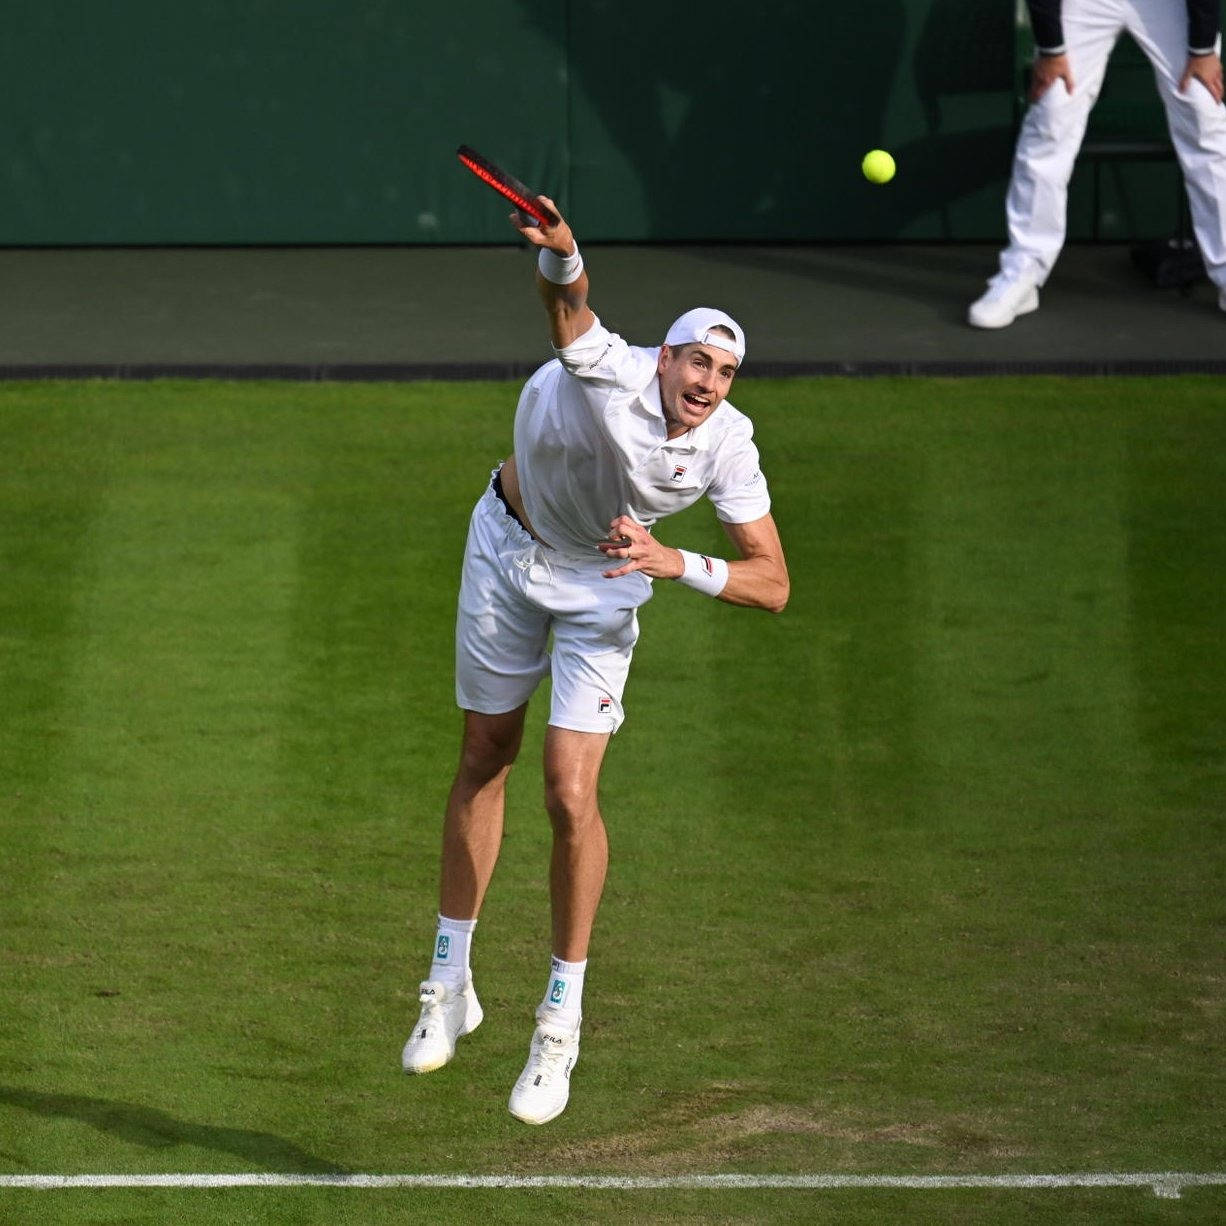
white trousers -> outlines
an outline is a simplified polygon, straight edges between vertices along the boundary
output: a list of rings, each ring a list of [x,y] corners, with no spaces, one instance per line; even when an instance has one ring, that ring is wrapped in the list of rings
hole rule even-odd
[[[1184,175],[1193,227],[1210,277],[1220,289],[1226,289],[1226,106],[1216,103],[1201,83],[1193,81],[1182,95],[1178,86],[1187,62],[1187,18],[1184,0],[1064,0],[1062,11],[1065,41],[1075,86],[1072,94],[1058,81],[1027,112],[1020,131],[1006,204],[1010,243],[1000,256],[1001,272],[1010,279],[1025,274],[1044,284],[1058,256],[1066,236],[1067,188],[1091,110],[1099,94],[1111,52],[1120,35],[1127,30],[1152,63],[1173,145]]]

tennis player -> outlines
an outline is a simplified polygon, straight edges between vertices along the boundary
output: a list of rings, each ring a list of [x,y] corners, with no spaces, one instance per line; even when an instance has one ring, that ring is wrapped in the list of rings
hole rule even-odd
[[[637,608],[651,597],[653,580],[669,580],[734,605],[781,611],[789,597],[789,577],[749,420],[725,399],[746,353],[743,331],[724,311],[700,307],[679,316],[658,348],[635,348],[603,326],[588,305],[589,278],[568,223],[540,227],[512,214],[512,223],[539,250],[537,279],[556,356],[529,378],[518,401],[511,454],[496,471],[472,513],[463,566],[456,631],[456,695],[465,717],[460,760],[445,813],[438,925],[431,968],[420,988],[421,1015],[403,1051],[403,1069],[421,1074],[442,1067],[483,1017],[470,972],[469,947],[502,840],[505,782],[520,747],[528,700],[545,676],[551,679],[551,710],[544,746],[544,795],[553,834],[551,869],[552,956],[527,1063],[510,1096],[509,1111],[525,1123],[544,1124],[564,1111],[578,1052],[588,945],[609,862],[606,833],[597,802],[598,780],[609,739],[623,722],[623,692],[638,632]],[[709,497],[737,555],[731,561],[665,545],[651,531],[656,522],[705,496]]]

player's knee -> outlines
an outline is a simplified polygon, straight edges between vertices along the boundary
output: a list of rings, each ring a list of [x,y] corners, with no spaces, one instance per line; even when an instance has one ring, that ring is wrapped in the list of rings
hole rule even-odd
[[[471,782],[485,782],[510,767],[518,756],[523,730],[522,721],[503,717],[481,717],[470,714],[466,726],[460,755],[459,774]]]
[[[600,820],[594,788],[574,779],[552,779],[546,781],[545,798],[545,807],[556,835],[564,837],[577,837]]]
[[[496,752],[491,749],[466,748],[462,751],[456,778],[470,789],[480,789],[507,771],[513,763],[516,755],[512,752]]]

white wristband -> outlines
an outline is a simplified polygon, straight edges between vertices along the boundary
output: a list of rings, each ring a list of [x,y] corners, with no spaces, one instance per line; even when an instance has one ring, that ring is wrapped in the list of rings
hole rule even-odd
[[[678,551],[682,557],[685,569],[676,581],[712,597],[717,597],[727,584],[729,568],[725,560],[698,554],[683,549]]]
[[[573,283],[581,275],[584,266],[582,258],[576,245],[574,252],[564,258],[548,248],[541,248],[538,257],[538,269],[544,278],[553,283],[563,285]]]

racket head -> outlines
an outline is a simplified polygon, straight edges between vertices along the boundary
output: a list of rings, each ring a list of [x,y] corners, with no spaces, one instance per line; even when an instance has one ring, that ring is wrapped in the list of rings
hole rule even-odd
[[[462,164],[482,181],[509,201],[517,208],[526,224],[555,225],[560,219],[556,213],[538,200],[526,185],[467,145],[460,145],[457,150],[457,156]]]

